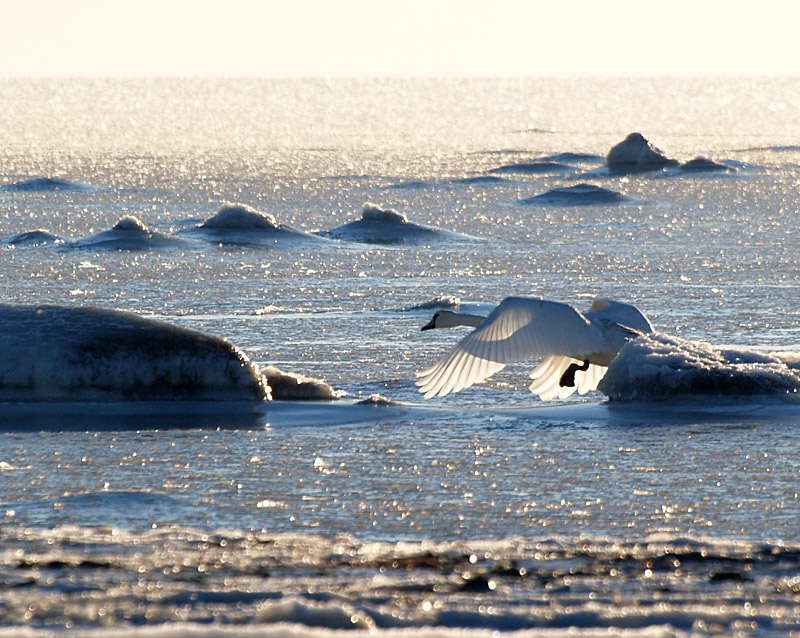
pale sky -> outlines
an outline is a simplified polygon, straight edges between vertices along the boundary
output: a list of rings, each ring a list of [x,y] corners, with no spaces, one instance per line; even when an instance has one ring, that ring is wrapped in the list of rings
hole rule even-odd
[[[744,75],[800,76],[800,0],[260,0],[0,0],[0,77],[101,76],[206,76],[303,77],[507,76]]]

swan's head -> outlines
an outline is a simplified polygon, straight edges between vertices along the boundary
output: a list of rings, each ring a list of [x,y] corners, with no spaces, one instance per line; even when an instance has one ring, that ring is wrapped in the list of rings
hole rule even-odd
[[[433,316],[429,322],[420,329],[424,331],[432,329],[447,328],[462,326],[478,327],[486,317],[464,313],[459,313],[447,310],[439,310]]]

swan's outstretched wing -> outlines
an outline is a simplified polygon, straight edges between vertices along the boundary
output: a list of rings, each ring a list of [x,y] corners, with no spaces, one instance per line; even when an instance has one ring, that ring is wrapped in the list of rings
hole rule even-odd
[[[507,298],[490,314],[482,324],[458,343],[439,363],[428,369],[417,373],[420,390],[427,398],[459,391],[489,377],[503,368],[506,364],[530,358],[563,355],[584,362],[591,354],[605,351],[607,345],[599,329],[573,308],[561,303],[525,298]]]
[[[580,371],[576,372],[575,381],[575,385],[579,395],[583,395],[591,391],[595,391],[606,373],[609,367],[592,364],[590,364],[587,371]]]
[[[575,373],[576,385],[566,386],[560,386],[560,380],[571,364],[581,365],[581,362],[567,356],[549,356],[528,375],[534,380],[529,387],[531,392],[538,395],[544,401],[557,398],[561,399],[566,398],[575,392],[578,378],[579,371]]]
[[[607,371],[607,367],[591,364],[586,371],[578,369],[574,373],[574,385],[562,386],[560,382],[564,374],[571,365],[580,365],[584,363],[568,356],[549,356],[528,375],[534,380],[529,387],[531,392],[538,395],[544,401],[555,399],[565,399],[577,391],[580,396],[596,389],[600,381]]]
[[[653,332],[653,328],[650,322],[639,309],[632,305],[607,299],[598,299],[594,300],[593,304],[586,313],[586,316],[592,319],[600,319],[610,321],[643,333],[648,333]]]

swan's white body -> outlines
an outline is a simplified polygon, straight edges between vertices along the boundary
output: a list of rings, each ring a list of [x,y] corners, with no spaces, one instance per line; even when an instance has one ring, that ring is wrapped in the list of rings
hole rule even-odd
[[[478,326],[460,342],[438,363],[429,369],[417,373],[419,390],[428,398],[457,392],[490,377],[510,363],[533,358],[545,358],[529,375],[533,380],[529,389],[543,400],[568,397],[576,391],[580,394],[596,389],[608,366],[624,344],[639,334],[652,332],[653,328],[645,316],[635,306],[604,299],[596,299],[585,315],[566,304],[536,299],[510,297],[506,299],[484,319],[478,316],[442,311],[425,328],[451,327],[458,325]]]

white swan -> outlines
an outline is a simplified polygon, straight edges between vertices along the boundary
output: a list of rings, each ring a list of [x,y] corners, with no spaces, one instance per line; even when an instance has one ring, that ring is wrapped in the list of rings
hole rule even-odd
[[[537,299],[509,297],[486,317],[440,310],[422,330],[462,325],[477,326],[475,330],[460,341],[439,363],[428,369],[416,373],[418,386],[426,399],[459,391],[488,378],[510,363],[537,357],[546,357],[529,375],[533,380],[529,389],[543,400],[568,397],[576,391],[580,394],[596,389],[611,361],[626,342],[642,333],[653,332],[652,326],[646,317],[632,305],[605,299],[597,299],[584,315],[567,304]]]

